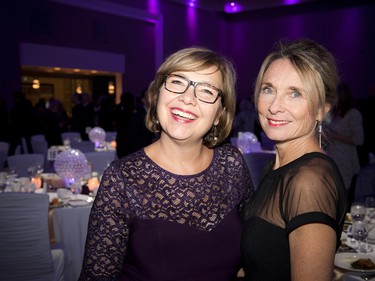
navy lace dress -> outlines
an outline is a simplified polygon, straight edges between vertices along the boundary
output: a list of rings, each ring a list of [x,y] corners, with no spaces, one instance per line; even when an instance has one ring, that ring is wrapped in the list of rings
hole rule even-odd
[[[227,144],[214,150],[213,160],[207,169],[195,175],[176,175],[163,169],[155,163],[141,150],[112,163],[103,176],[100,187],[91,211],[82,270],[79,280],[127,280],[153,281],[170,280],[223,281],[233,280],[241,265],[240,240],[242,225],[239,213],[240,205],[251,196],[253,188],[248,169],[241,153],[233,146]]]

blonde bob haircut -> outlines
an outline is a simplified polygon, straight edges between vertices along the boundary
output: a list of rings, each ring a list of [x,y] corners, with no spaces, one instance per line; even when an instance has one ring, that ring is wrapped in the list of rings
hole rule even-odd
[[[232,129],[233,121],[235,116],[236,98],[236,72],[232,62],[220,54],[212,50],[202,47],[190,47],[178,51],[170,55],[159,68],[154,79],[149,86],[146,94],[149,107],[148,108],[146,118],[146,126],[151,132],[158,133],[162,130],[158,121],[157,110],[157,105],[160,91],[164,84],[166,76],[174,72],[181,71],[199,71],[214,66],[221,72],[222,80],[222,95],[217,102],[221,102],[222,106],[225,110],[221,116],[217,126],[212,126],[203,139],[203,144],[210,148],[212,148],[221,143],[228,137]]]
[[[310,111],[318,116],[320,110],[324,119],[329,111],[334,107],[337,101],[337,86],[339,83],[339,77],[335,60],[332,54],[323,46],[309,39],[298,39],[294,41],[280,41],[276,43],[273,50],[265,59],[262,64],[255,83],[254,96],[254,102],[256,109],[259,96],[261,90],[261,86],[264,74],[273,61],[280,59],[288,59],[292,64],[301,78],[304,88],[308,94],[307,97],[309,104]],[[316,120],[321,122],[324,120]]]

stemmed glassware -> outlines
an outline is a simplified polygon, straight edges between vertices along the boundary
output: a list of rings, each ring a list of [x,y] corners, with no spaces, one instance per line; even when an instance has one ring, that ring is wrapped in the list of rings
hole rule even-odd
[[[365,219],[366,215],[366,209],[364,203],[356,202],[355,202],[351,205],[351,209],[350,211],[353,223],[355,221],[362,221]]]
[[[358,221],[353,221],[352,228],[352,234],[353,236],[359,243],[357,250],[358,252],[363,253],[367,253],[372,251],[372,250],[371,246],[370,248],[367,242],[367,238],[369,230],[369,225],[366,221],[362,220],[356,220]]]

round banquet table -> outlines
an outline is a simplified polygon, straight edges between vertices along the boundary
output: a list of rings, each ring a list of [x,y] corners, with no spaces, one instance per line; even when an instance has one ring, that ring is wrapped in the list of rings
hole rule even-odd
[[[85,205],[73,207],[69,205],[59,208],[51,209],[51,213],[53,222],[53,237],[56,243],[60,243],[63,245],[65,256],[65,269],[64,273],[65,277],[65,281],[76,281],[78,278],[81,270],[88,225],[89,216],[91,208],[91,204],[89,203]]]

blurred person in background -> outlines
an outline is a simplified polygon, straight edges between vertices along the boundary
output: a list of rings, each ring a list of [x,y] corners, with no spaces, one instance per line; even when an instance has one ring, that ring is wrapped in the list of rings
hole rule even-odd
[[[349,86],[342,82],[337,88],[338,98],[338,102],[332,113],[332,119],[327,125],[326,130],[329,142],[327,149],[328,154],[334,159],[343,177],[345,186],[348,191],[348,207],[353,202],[356,177],[360,169],[360,165],[357,147],[363,144],[364,138],[364,133],[362,116],[359,110],[354,107],[352,96]]]

